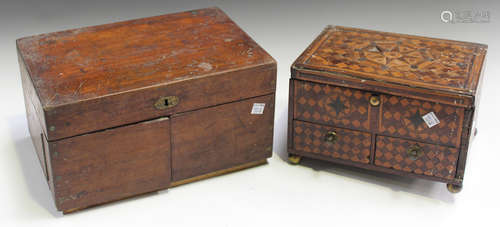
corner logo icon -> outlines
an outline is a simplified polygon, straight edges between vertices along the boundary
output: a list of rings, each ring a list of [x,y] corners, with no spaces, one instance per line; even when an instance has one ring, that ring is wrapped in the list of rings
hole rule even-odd
[[[442,11],[440,16],[442,21],[445,23],[452,23],[453,19],[453,13],[451,11],[445,10],[446,11]]]

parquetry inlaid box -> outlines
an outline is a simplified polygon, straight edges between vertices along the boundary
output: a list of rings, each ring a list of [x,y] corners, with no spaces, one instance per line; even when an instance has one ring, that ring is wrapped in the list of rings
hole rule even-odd
[[[292,66],[292,78],[290,82],[290,91],[288,148],[291,163],[298,163],[301,156],[315,158],[377,171],[406,176],[423,178],[448,183],[448,189],[454,192],[459,191],[462,186],[467,154],[473,127],[475,113],[478,105],[478,94],[481,81],[480,75],[487,48],[486,45],[342,27],[328,27],[304,52]]]
[[[17,46],[30,133],[58,209],[66,212],[166,188],[199,179],[263,163],[272,153],[272,147],[276,62],[229,18],[218,8],[210,8],[33,36],[17,40]]]

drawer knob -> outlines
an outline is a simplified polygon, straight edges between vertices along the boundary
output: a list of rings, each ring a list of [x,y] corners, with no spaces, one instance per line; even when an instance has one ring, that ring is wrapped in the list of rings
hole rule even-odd
[[[155,108],[161,110],[173,107],[177,105],[179,101],[178,97],[176,96],[166,96],[164,97],[160,97],[156,103],[154,104]]]
[[[325,141],[328,143],[335,143],[337,139],[337,135],[335,131],[328,131],[325,137]]]
[[[419,157],[423,155],[423,153],[422,149],[418,144],[414,144],[408,148],[407,153],[409,157],[411,160],[415,160],[419,158]]]
[[[373,106],[379,106],[380,104],[380,99],[379,95],[372,95],[369,100],[370,104]]]

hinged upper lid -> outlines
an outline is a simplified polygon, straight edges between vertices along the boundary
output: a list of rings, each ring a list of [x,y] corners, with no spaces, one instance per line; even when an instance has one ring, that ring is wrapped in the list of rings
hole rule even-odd
[[[246,34],[223,12],[217,8],[203,9],[96,26],[38,35],[19,39],[17,43],[19,51],[26,65],[43,107],[56,106],[145,87],[198,77],[207,74],[212,74],[250,66],[273,62],[275,61]]]
[[[176,114],[257,96],[273,93],[275,89],[276,75],[276,61],[269,55],[222,11],[216,7],[171,14],[39,35],[18,39],[17,45],[27,103],[31,102],[48,140],[52,141],[105,129]]]
[[[449,94],[469,95],[474,97],[478,84],[481,70],[487,47],[486,45],[479,44],[399,34],[360,29],[341,27],[327,27],[324,31],[296,61],[293,66],[296,70],[307,69],[314,71],[328,72],[347,75],[380,82],[380,84],[388,83],[425,89],[429,89]]]

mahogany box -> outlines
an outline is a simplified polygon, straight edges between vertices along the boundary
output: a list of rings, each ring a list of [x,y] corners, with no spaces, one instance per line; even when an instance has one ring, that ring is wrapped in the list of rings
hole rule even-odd
[[[449,191],[458,192],[462,186],[468,150],[473,131],[478,104],[482,71],[487,45],[343,27],[327,27],[293,64],[291,68],[288,139],[289,162],[298,163],[302,156],[391,174],[432,180],[446,183]]]
[[[276,61],[218,8],[209,8],[147,18],[26,37],[16,40],[30,134],[57,208],[65,213],[92,206],[163,189],[200,179],[264,163],[272,153]]]

